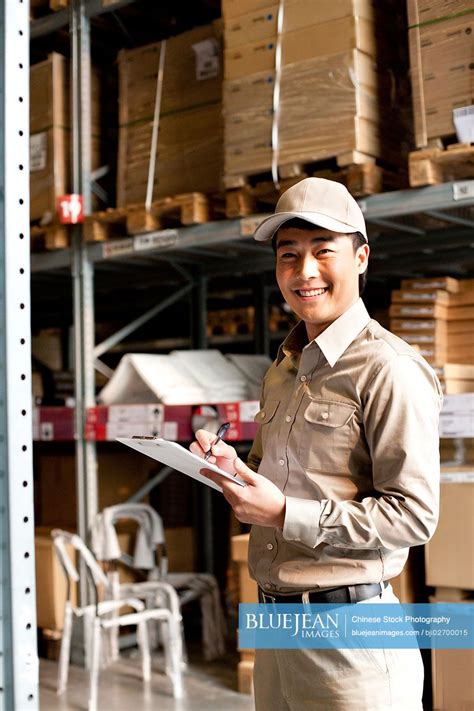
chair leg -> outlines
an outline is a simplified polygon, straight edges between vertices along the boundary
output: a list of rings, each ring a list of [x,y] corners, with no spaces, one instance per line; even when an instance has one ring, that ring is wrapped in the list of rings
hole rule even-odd
[[[102,632],[100,620],[97,616],[94,620],[94,624],[92,642],[90,675],[90,694],[88,707],[89,711],[97,711],[98,689],[98,685],[100,664],[101,642],[101,632]]]
[[[137,631],[138,643],[141,651],[142,663],[142,674],[144,682],[149,682],[151,679],[151,661],[148,634],[147,624],[145,620],[143,620],[137,623]]]
[[[174,698],[178,699],[182,698],[183,694],[182,669],[182,654],[183,650],[182,646],[181,629],[180,621],[175,617],[171,617],[167,625],[168,638],[167,643],[169,646],[170,670],[169,675],[173,685],[173,694]]]
[[[66,603],[64,619],[63,636],[62,634],[58,671],[57,694],[60,695],[64,692],[67,686],[69,666],[70,656],[70,650],[72,633],[73,619],[73,611],[68,602]]]

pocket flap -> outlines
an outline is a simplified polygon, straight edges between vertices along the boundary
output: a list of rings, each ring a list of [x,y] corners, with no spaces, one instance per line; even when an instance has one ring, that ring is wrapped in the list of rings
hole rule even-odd
[[[272,419],[276,412],[280,403],[280,400],[269,400],[264,403],[263,407],[256,415],[253,421],[259,424],[266,424]]]
[[[312,400],[304,412],[304,417],[306,421],[316,424],[334,428],[343,426],[347,424],[355,412],[356,408],[348,403],[320,400]]]

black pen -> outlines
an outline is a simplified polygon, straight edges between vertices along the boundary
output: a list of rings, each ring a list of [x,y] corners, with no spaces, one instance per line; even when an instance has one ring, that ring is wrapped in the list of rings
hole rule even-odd
[[[205,453],[204,460],[208,460],[212,453],[212,447],[220,441],[225,436],[227,432],[230,427],[230,423],[226,423],[222,424],[219,428],[217,432],[217,438],[212,444],[209,450]]]

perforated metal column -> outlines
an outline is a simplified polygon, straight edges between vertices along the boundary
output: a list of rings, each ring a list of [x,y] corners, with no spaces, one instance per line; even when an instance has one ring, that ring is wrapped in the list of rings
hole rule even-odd
[[[30,313],[29,211],[29,31],[28,3],[21,0],[4,0],[0,7],[0,64],[2,71],[0,82],[0,381],[0,687],[0,709],[38,709],[38,666],[36,636],[32,451]]]

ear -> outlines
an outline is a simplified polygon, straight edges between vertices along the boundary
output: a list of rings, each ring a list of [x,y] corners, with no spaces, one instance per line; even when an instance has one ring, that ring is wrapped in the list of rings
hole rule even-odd
[[[370,248],[368,244],[363,244],[357,251],[356,258],[358,271],[360,275],[367,270],[368,266],[368,260],[370,252]]]

